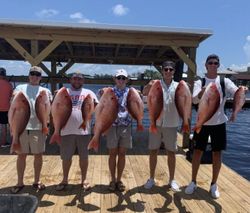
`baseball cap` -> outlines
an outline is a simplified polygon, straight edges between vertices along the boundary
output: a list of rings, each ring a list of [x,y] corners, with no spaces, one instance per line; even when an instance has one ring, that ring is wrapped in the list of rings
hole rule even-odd
[[[6,76],[6,70],[2,67],[0,67],[0,76]]]
[[[42,69],[40,67],[36,66],[32,66],[29,71],[30,72],[38,72],[42,74]]]
[[[171,68],[175,69],[175,63],[172,61],[164,61],[162,64],[162,69],[166,67],[173,67]]]
[[[216,59],[219,63],[220,61],[219,56],[215,54],[212,54],[208,56],[206,60],[206,64],[210,59]]]
[[[79,71],[77,71],[73,73],[71,77],[71,78],[75,78],[73,77],[78,78],[84,78],[83,74]]]
[[[126,70],[124,69],[118,69],[115,75],[115,77],[121,76],[125,76],[127,79],[128,75],[128,74]]]

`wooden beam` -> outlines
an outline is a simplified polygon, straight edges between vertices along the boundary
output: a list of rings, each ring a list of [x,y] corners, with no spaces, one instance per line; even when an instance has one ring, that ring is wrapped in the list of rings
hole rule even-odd
[[[177,46],[171,46],[171,47],[176,53],[186,64],[195,74],[196,72],[196,65],[187,55],[182,49],[181,47]]]
[[[65,42],[66,45],[68,49],[71,56],[75,55],[74,54],[73,48],[71,43],[69,42]]]
[[[96,54],[95,51],[95,45],[93,44],[91,44],[92,48],[92,54],[94,58]]]
[[[36,57],[37,56],[39,51],[38,46],[38,41],[36,40],[31,40],[31,53],[32,57]]]
[[[29,54],[31,53],[27,53],[29,52],[25,50],[15,39],[9,38],[5,38],[5,39],[19,54],[32,65],[35,65],[34,60],[34,58]]]
[[[52,75],[51,74],[51,71],[41,62],[39,65],[48,76]]]
[[[138,48],[136,56],[136,58],[140,57],[141,54],[145,46],[140,46],[142,47]]]
[[[168,48],[169,47],[162,47],[158,50],[157,54],[157,58],[160,58],[165,52]]]
[[[63,76],[69,68],[73,66],[75,62],[73,60],[69,60],[67,64],[57,73],[57,76]]]
[[[120,46],[118,43],[116,46],[114,57],[117,57],[119,52]]]
[[[47,47],[42,50],[42,52],[38,53],[40,54],[36,56],[34,60],[34,65],[36,65],[43,61],[43,59],[47,57],[57,46],[61,44],[62,41],[56,40],[55,40],[51,42]]]

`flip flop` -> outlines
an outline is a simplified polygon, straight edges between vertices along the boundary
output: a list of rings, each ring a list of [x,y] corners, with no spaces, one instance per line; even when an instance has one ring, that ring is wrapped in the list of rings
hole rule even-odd
[[[81,187],[84,191],[87,191],[91,189],[91,185],[88,183],[83,183],[82,182]]]
[[[15,186],[11,188],[11,192],[12,194],[16,194],[21,191],[24,187],[24,185],[20,186],[16,186],[18,185]]]
[[[32,187],[39,191],[43,190],[47,187],[42,183],[35,183],[31,186],[34,186]]]
[[[110,191],[114,192],[116,189],[116,183],[113,181],[111,181],[108,187]]]
[[[68,185],[68,183],[61,183],[59,184],[55,187],[56,191],[61,191],[65,190]]]
[[[116,184],[118,191],[122,192],[125,191],[125,187],[126,188],[122,181],[118,181]]]

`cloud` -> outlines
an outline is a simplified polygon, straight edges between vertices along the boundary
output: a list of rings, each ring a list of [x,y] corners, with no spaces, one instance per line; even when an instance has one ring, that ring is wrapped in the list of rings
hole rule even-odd
[[[37,16],[41,18],[47,18],[57,15],[59,12],[57,10],[51,9],[44,9],[36,13]]]
[[[250,36],[249,34],[246,38],[246,42],[244,46],[243,47],[245,53],[249,64],[250,62]]]
[[[70,18],[73,19],[77,20],[78,23],[96,23],[96,21],[94,20],[89,19],[83,16],[84,15],[80,12],[76,12],[72,14],[70,14]]]
[[[118,16],[122,16],[126,15],[129,11],[129,9],[125,7],[121,4],[116,4],[118,5],[115,5],[112,9],[114,15]]]

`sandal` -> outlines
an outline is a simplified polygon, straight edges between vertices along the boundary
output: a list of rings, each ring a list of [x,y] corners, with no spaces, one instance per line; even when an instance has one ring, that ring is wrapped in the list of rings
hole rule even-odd
[[[85,191],[87,191],[91,189],[91,185],[87,182],[81,184],[81,188]]]
[[[61,191],[65,190],[68,185],[68,183],[60,183],[55,187],[56,191]]]
[[[116,183],[113,181],[111,181],[108,188],[109,188],[109,190],[113,192],[114,191],[116,190]]]
[[[122,192],[125,191],[125,186],[122,181],[119,181],[116,183],[118,191]]]
[[[43,190],[47,187],[42,183],[33,183],[33,185],[32,185],[34,189],[38,190],[39,191]]]
[[[10,191],[11,191],[12,194],[16,194],[21,191],[24,187],[24,185],[18,186],[17,184],[16,186],[12,187]]]

